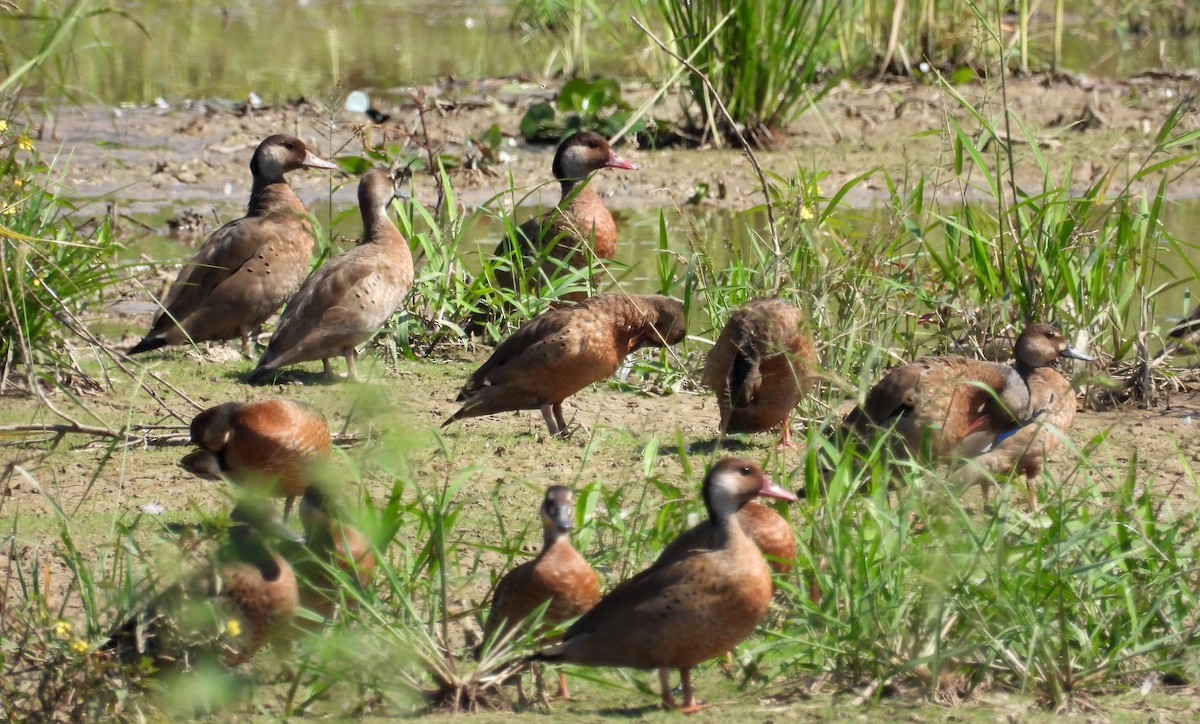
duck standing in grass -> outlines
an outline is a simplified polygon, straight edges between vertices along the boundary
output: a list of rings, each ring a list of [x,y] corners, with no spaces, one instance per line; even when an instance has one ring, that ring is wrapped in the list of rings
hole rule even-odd
[[[581,615],[593,607],[600,599],[599,580],[596,573],[571,544],[569,535],[574,525],[575,506],[572,491],[564,486],[554,485],[547,489],[540,511],[543,528],[543,547],[535,558],[519,565],[504,575],[496,586],[483,632],[485,641],[490,641],[520,624],[541,606],[546,605],[543,630]],[[560,670],[557,697],[569,698],[565,676]]]
[[[927,460],[968,460],[1003,450],[982,462],[989,470],[1017,460],[1011,456],[1019,449],[1033,451],[1027,469],[1040,468],[1045,446],[1028,445],[1036,436],[1047,444],[1042,432],[1043,423],[1053,418],[1061,430],[1074,419],[1074,396],[1062,376],[1049,367],[1061,357],[1088,360],[1092,358],[1073,349],[1058,329],[1048,324],[1030,324],[1016,339],[1013,365],[955,356],[925,357],[893,369],[870,390],[863,405],[850,412],[845,421],[846,426],[863,436],[874,430],[894,429],[907,452]],[[1018,442],[1005,444],[1014,436]]]
[[[168,345],[242,337],[242,354],[249,356],[252,337],[266,320],[297,291],[309,270],[314,242],[307,210],[283,177],[286,173],[302,168],[333,169],[337,166],[314,155],[298,137],[280,134],[268,137],[258,145],[250,164],[253,182],[246,215],[221,227],[211,235],[173,283],[147,336],[127,352],[133,355]]]
[[[213,566],[182,583],[176,583],[157,595],[147,607],[124,623],[99,650],[112,652],[123,662],[133,665],[148,657],[158,669],[192,665],[192,656],[202,651],[192,649],[196,640],[220,641],[220,661],[231,668],[251,659],[267,642],[285,638],[299,606],[299,591],[293,569],[270,545],[271,538],[292,541],[303,539],[280,523],[266,500],[239,502],[229,517],[233,523],[215,554]]]
[[[817,379],[815,372],[817,363],[813,340],[805,315],[799,308],[779,298],[760,298],[749,301],[733,313],[708,355],[702,381],[715,392],[720,410],[722,434],[763,432],[782,426],[781,448],[794,449],[789,423],[791,414],[802,397],[810,392]]]
[[[526,323],[498,345],[488,360],[473,373],[456,399],[464,404],[455,414],[443,423],[443,428],[456,420],[508,411],[540,409],[551,437],[565,437],[568,429],[561,407],[563,401],[588,385],[605,379],[616,372],[622,360],[633,351],[647,346],[664,347],[677,343],[685,337],[684,308],[680,301],[660,295],[636,295],[614,292],[594,296],[573,305],[549,310]]]
[[[320,359],[327,379],[333,379],[330,357],[342,356],[346,359],[349,379],[356,379],[355,348],[370,339],[403,302],[413,282],[413,259],[407,243],[389,216],[388,207],[398,191],[394,177],[385,170],[374,169],[363,175],[358,188],[358,196],[364,231],[359,245],[329,261],[311,275],[289,303],[267,348],[248,381],[260,383],[281,367],[299,362]]]
[[[191,439],[200,449],[184,457],[179,465],[205,479],[227,479],[239,485],[268,495],[286,498],[284,517],[288,516],[295,498],[301,496],[327,464],[333,444],[325,418],[320,412],[302,403],[281,398],[253,402],[228,402],[210,408],[198,414],[191,423]]]
[[[567,662],[584,665],[659,669],[663,705],[677,707],[670,685],[670,668],[680,668],[683,693],[682,711],[689,713],[700,709],[691,686],[690,671],[697,664],[724,654],[750,635],[766,614],[773,592],[770,570],[756,544],[744,533],[736,514],[740,506],[758,495],[794,501],[797,497],[773,483],[757,464],[742,458],[726,458],[717,462],[704,480],[703,493],[712,532],[706,544],[688,550],[678,559],[651,567],[613,589],[597,605],[568,628],[561,642],[533,656],[534,660]]]
[[[600,196],[589,184],[592,173],[605,168],[637,170],[637,166],[615,153],[603,136],[593,132],[578,132],[561,141],[553,160],[552,173],[561,186],[561,199],[556,208],[521,225],[515,234],[526,275],[531,276],[539,271],[547,278],[555,277],[563,265],[577,269],[587,268],[594,258],[612,259],[616,252],[617,230],[613,218]],[[509,258],[513,257],[514,239],[507,235],[499,244],[494,253],[494,257]],[[496,275],[497,287],[517,289],[514,272],[499,270]],[[537,285],[536,279],[531,279],[529,285]]]

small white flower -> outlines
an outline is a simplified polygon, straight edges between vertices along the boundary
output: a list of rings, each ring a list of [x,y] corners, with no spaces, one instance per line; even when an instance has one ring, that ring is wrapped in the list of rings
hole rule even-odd
[[[471,29],[475,28],[476,24],[476,20],[472,17],[468,17],[464,19],[464,25],[466,29]]]
[[[161,515],[166,511],[165,506],[155,501],[151,501],[142,506],[142,511],[150,515]]]

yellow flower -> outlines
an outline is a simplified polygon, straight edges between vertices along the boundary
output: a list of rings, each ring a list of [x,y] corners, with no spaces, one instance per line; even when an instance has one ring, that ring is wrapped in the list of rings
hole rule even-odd
[[[800,210],[800,218],[805,221],[812,220],[815,216],[814,212],[811,208],[807,206],[803,206]]]
[[[5,215],[15,215],[17,208],[16,204],[11,205],[7,205],[0,209],[0,214]]]
[[[241,635],[241,626],[240,621],[233,619],[226,620],[225,630],[228,635],[235,638]]]
[[[23,134],[17,138],[17,144],[19,150],[26,151],[34,151],[33,139],[28,136]]]
[[[87,642],[81,639],[77,639],[70,644],[72,649],[79,653],[84,653],[89,650],[89,646]]]
[[[13,177],[11,180],[12,185],[16,188],[20,188],[24,185],[24,181],[22,179]]]
[[[7,131],[8,126],[8,122],[4,119],[0,119],[0,133]]]
[[[54,632],[59,637],[66,637],[72,630],[72,625],[70,622],[63,620],[59,620],[54,625]]]

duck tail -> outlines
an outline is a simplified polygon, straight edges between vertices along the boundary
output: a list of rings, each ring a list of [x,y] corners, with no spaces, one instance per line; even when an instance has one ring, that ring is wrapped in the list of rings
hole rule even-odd
[[[156,336],[147,336],[140,341],[126,352],[127,355],[133,355],[157,349],[166,346],[167,342],[165,338]]]

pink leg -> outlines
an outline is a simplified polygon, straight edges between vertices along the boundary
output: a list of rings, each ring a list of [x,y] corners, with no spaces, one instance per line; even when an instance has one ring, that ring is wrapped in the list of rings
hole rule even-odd
[[[670,669],[666,668],[659,668],[658,672],[660,680],[660,685],[662,693],[662,703],[665,708],[672,709],[677,708],[677,703],[672,693],[670,677]]]
[[[681,668],[681,680],[683,691],[683,705],[680,710],[682,713],[687,714],[695,713],[703,709],[705,705],[696,703],[690,679],[690,668]]]
[[[558,674],[559,682],[558,690],[556,693],[556,698],[567,700],[571,700],[566,681],[565,674],[560,670]]]
[[[790,429],[790,415],[785,420],[783,424],[783,435],[777,447],[781,449],[795,450],[800,447],[792,440]]]

